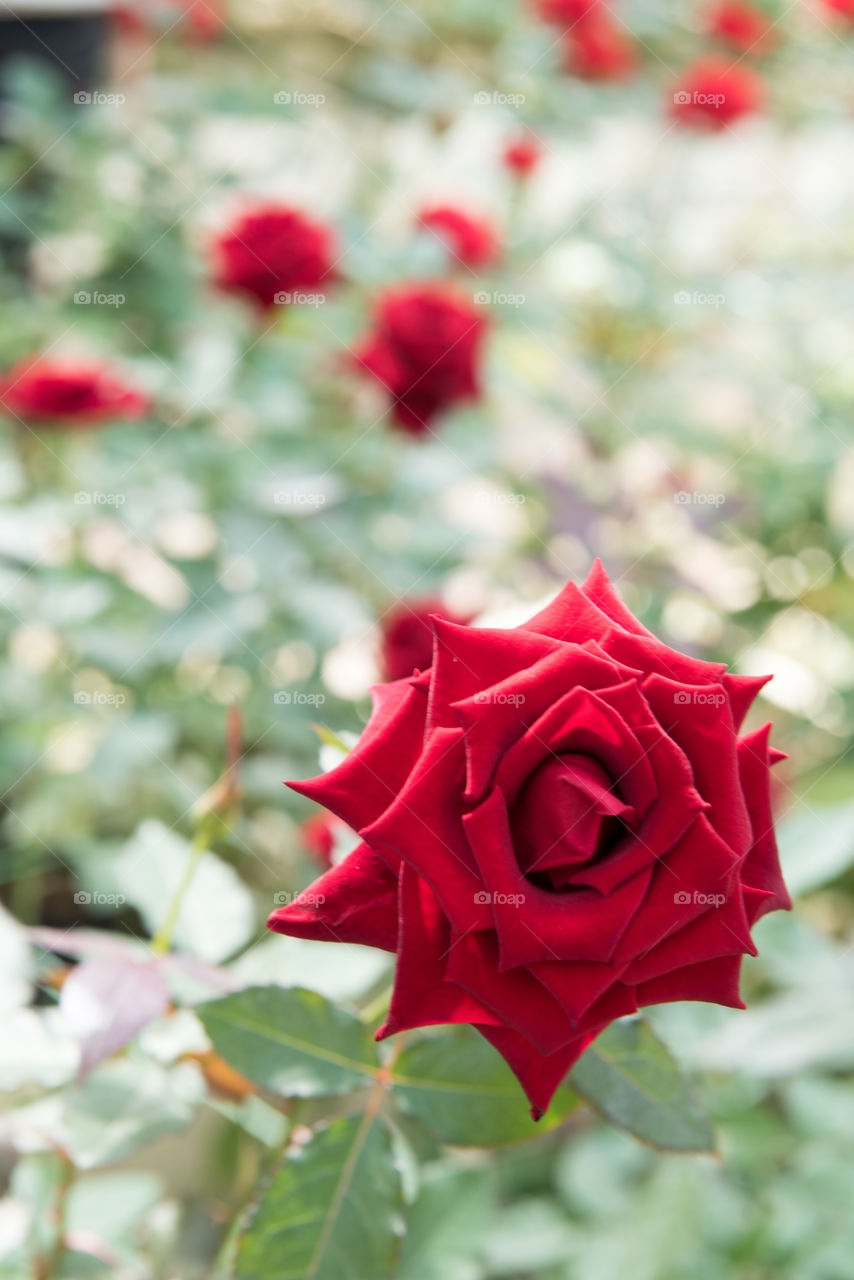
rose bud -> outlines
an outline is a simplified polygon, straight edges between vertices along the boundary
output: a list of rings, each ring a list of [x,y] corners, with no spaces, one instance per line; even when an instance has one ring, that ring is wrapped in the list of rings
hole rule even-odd
[[[419,226],[433,233],[441,242],[447,251],[459,264],[472,268],[479,268],[495,262],[498,256],[498,240],[490,222],[475,217],[451,206],[440,205],[426,208],[418,216]]]
[[[762,81],[751,69],[718,57],[707,57],[696,61],[684,70],[672,95],[671,115],[680,123],[694,127],[722,129],[742,116],[758,110],[761,105],[763,93]]]
[[[0,380],[0,408],[22,422],[53,429],[69,429],[97,425],[110,421],[138,419],[151,407],[149,397],[123,381],[120,374],[103,363],[37,355],[18,362]]]
[[[315,293],[332,279],[336,250],[335,236],[327,226],[311,220],[298,210],[285,205],[270,203],[256,206],[243,212],[214,242],[211,251],[214,282],[222,291],[248,296],[262,309],[301,301],[304,294]]]
[[[381,624],[381,662],[384,680],[390,681],[406,677],[431,665],[433,652],[434,630],[431,617],[438,617],[462,625],[468,624],[472,617],[450,611],[437,596],[402,601],[385,615]]]
[[[534,139],[529,136],[525,136],[514,140],[507,144],[502,154],[502,160],[504,164],[518,179],[522,180],[530,176],[538,165],[542,157],[542,150]]]
[[[444,284],[402,285],[385,293],[376,307],[374,327],[357,348],[355,358],[361,368],[386,386],[392,398],[392,422],[400,429],[415,435],[427,432],[438,413],[458,401],[477,398],[480,394],[479,371],[481,340],[487,323],[482,312],[470,300]]]
[[[684,655],[660,642],[624,607],[598,561],[582,588],[570,583],[544,610],[515,630],[471,628],[436,619],[432,666],[415,676],[375,687],[374,714],[351,754],[327,775],[289,785],[334,812],[358,833],[362,842],[302,897],[269,917],[272,930],[302,938],[360,943],[397,953],[394,989],[380,1039],[406,1029],[445,1023],[471,1023],[508,1060],[539,1118],[579,1055],[609,1023],[646,1005],[691,999],[740,1008],[739,973],[743,954],[755,954],[750,929],[763,914],[789,905],[774,838],[769,791],[770,768],[781,756],[768,745],[769,725],[742,735],[741,723],[765,679],[729,674],[724,665]]]

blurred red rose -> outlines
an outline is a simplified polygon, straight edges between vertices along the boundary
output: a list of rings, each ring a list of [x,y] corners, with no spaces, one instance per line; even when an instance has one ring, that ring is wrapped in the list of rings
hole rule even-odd
[[[825,7],[835,12],[848,19],[854,19],[854,0],[822,0]]]
[[[508,143],[502,154],[502,159],[505,166],[521,179],[528,177],[538,165],[542,157],[542,149],[532,137],[521,137]]]
[[[485,219],[475,217],[451,206],[441,205],[425,208],[418,216],[419,225],[434,233],[443,243],[450,254],[461,264],[473,268],[478,268],[494,262],[498,256],[498,240],[492,225]]]
[[[543,21],[568,28],[585,21],[597,13],[604,7],[603,0],[534,0],[534,7],[537,14]]]
[[[359,742],[339,766],[321,777],[289,785],[332,810],[360,834],[362,843],[296,901],[273,912],[268,924],[276,931],[301,938],[366,944],[396,953],[396,973],[388,1017],[377,1038],[415,1027],[471,1022],[504,1056],[520,1080],[538,1117],[580,1054],[609,1023],[646,1005],[694,999],[740,1008],[739,975],[743,954],[756,954],[750,931],[761,915],[790,905],[777,854],[769,790],[770,768],[780,756],[768,745],[769,726],[741,735],[744,716],[765,680],[727,673],[725,666],[684,655],[662,644],[625,608],[598,562],[582,588],[570,583],[547,608],[516,629],[469,628],[436,621],[433,664],[417,676],[375,687],[375,711]]]
[[[763,87],[761,79],[751,68],[733,63],[724,58],[710,56],[699,59],[685,68],[672,94],[671,114],[679,122],[689,126],[721,129],[743,116],[759,109],[763,98]]]
[[[480,393],[479,375],[480,345],[487,322],[480,309],[449,286],[434,283],[403,285],[388,291],[376,306],[374,327],[354,353],[359,366],[385,385],[393,398],[392,409],[393,422],[402,429],[415,435],[427,431],[436,414],[457,401],[476,398]]]
[[[335,817],[327,811],[323,810],[303,821],[298,828],[303,846],[312,857],[323,869],[331,868],[335,839],[335,826],[340,825]]]
[[[394,680],[410,676],[416,671],[425,669],[432,664],[434,631],[431,615],[461,625],[469,623],[472,615],[463,615],[449,610],[438,596],[406,600],[392,608],[384,617],[381,624],[381,661],[384,680]]]
[[[222,0],[163,0],[156,6],[132,0],[124,0],[113,5],[110,11],[110,18],[119,32],[126,35],[138,37],[151,34],[164,34],[175,30],[190,43],[205,44],[215,39],[225,27],[225,14]]]
[[[315,291],[332,277],[336,248],[334,235],[330,228],[307,217],[299,210],[286,205],[271,203],[256,206],[242,213],[214,242],[212,248],[214,281],[224,291],[248,295],[264,308],[300,300],[299,294]]]
[[[714,5],[708,15],[707,26],[708,32],[738,52],[758,54],[769,52],[778,41],[771,18],[761,9],[740,0],[722,0]]]
[[[610,80],[624,79],[636,69],[638,61],[635,43],[629,38],[623,28],[604,12],[579,23],[567,33],[564,46],[564,66],[569,72],[587,79]]]
[[[59,429],[89,426],[115,419],[137,419],[150,408],[150,399],[140,391],[124,382],[119,374],[104,364],[38,355],[19,362],[0,379],[0,405],[8,413],[23,421]]]

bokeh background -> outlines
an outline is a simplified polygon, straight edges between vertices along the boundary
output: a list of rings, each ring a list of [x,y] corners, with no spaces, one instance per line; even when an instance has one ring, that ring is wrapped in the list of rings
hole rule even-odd
[[[775,720],[781,846],[797,909],[757,927],[760,958],[745,962],[746,1013],[698,1006],[653,1010],[651,1018],[716,1119],[720,1157],[658,1154],[581,1109],[548,1135],[492,1152],[424,1146],[422,1189],[412,1187],[398,1280],[633,1276],[637,1280],[851,1280],[854,1251],[854,878],[854,643],[854,268],[854,6],[823,0],[718,7],[695,0],[618,0],[591,36],[581,6],[476,0],[247,0],[165,3],[90,16],[80,51],[28,9],[4,16],[0,161],[0,367],[6,394],[0,433],[0,590],[3,599],[0,872],[0,1276],[188,1280],[219,1275],[222,1242],[293,1119],[212,1055],[192,1002],[249,982],[309,987],[350,1008],[368,1009],[388,981],[384,954],[268,936],[265,915],[347,848],[347,835],[281,786],[331,760],[366,721],[369,686],[420,644],[424,609],[514,623],[599,554],[630,607],[669,643],[751,674],[774,672],[754,721]],[[450,406],[417,435],[395,424],[385,389],[355,359],[387,288],[439,281],[483,319],[479,396]],[[216,283],[216,242],[250,208],[276,202],[332,232],[331,275],[305,298],[264,308]],[[79,368],[97,362],[140,397],[139,412],[92,421],[30,413],[12,394],[34,355]],[[486,223],[494,243],[481,262],[419,221],[438,205]],[[182,959],[168,974],[168,1008],[126,969],[156,941]],[[97,967],[93,980],[66,985],[80,961]],[[220,821],[200,862],[192,849]]]

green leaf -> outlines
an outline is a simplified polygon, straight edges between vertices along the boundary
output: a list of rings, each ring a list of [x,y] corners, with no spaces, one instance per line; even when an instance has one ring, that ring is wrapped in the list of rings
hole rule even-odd
[[[570,1083],[608,1121],[656,1147],[666,1150],[712,1152],[716,1149],[711,1122],[685,1081],[668,1051],[642,1019],[614,1022],[587,1050],[570,1073]]]
[[[378,1126],[374,1110],[362,1115],[337,1119],[287,1156],[267,1187],[237,1243],[234,1280],[364,1280],[389,1276],[395,1242],[394,1226],[400,1195],[388,1135]]]
[[[480,1273],[495,1202],[495,1185],[491,1170],[485,1168],[450,1170],[436,1163],[426,1179],[406,1218],[406,1231],[399,1269],[395,1273],[395,1280],[467,1280]]]
[[[305,1097],[348,1093],[373,1079],[377,1065],[376,1049],[367,1029],[357,1018],[339,1009],[318,994],[299,988],[268,987],[254,987],[199,1006],[197,1011],[216,1049],[235,1069],[262,1086],[286,1096]]]
[[[578,1102],[568,1090],[559,1089],[546,1117],[536,1123],[531,1119],[527,1101],[518,1081],[499,1054],[473,1029],[461,1026],[448,1033],[424,1038],[405,1050],[396,1062],[392,1079],[396,1098],[422,1121],[441,1141],[456,1145],[490,1146],[538,1136],[555,1127]]]

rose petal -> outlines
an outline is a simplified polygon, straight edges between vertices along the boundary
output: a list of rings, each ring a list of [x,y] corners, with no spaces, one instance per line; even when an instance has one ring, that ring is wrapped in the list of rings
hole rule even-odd
[[[398,877],[389,871],[384,861],[367,845],[362,843],[339,864],[322,875],[290,903],[279,908],[270,915],[267,926],[276,932],[307,939],[364,944],[393,952],[397,950],[398,916]]]

